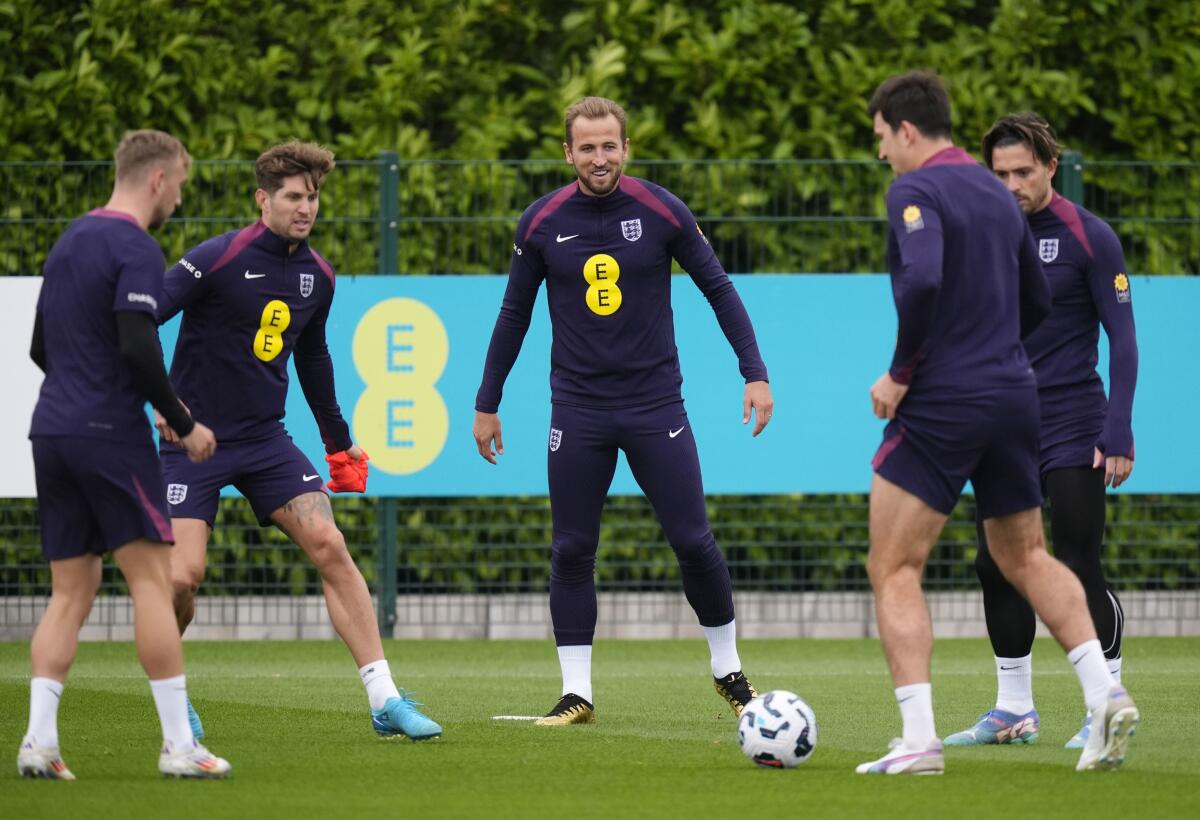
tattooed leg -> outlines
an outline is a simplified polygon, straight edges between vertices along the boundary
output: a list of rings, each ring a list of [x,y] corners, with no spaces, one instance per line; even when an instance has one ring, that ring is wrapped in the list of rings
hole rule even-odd
[[[359,667],[384,657],[370,593],[361,573],[348,551],[344,537],[336,525],[328,497],[324,493],[313,492],[298,496],[273,512],[271,518],[309,557],[321,575],[327,608],[335,630],[345,643]]]

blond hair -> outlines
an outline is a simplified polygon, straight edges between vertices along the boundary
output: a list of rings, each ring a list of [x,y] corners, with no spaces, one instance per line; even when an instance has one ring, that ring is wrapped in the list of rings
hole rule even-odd
[[[323,179],[335,166],[334,153],[317,144],[293,140],[272,147],[259,156],[255,165],[255,174],[258,187],[270,194],[277,192],[283,185],[286,178],[299,175],[305,176],[315,190],[319,189]]]
[[[594,96],[590,96],[581,99],[569,107],[566,112],[565,123],[566,142],[569,146],[573,144],[572,135],[572,126],[575,120],[580,117],[591,120],[603,119],[611,114],[619,122],[621,143],[625,143],[626,135],[627,115],[623,108],[615,102],[606,98]]]
[[[130,181],[139,177],[156,164],[165,163],[181,157],[186,168],[190,164],[191,158],[180,140],[165,132],[151,129],[143,129],[125,132],[115,151],[116,177],[118,182]]]

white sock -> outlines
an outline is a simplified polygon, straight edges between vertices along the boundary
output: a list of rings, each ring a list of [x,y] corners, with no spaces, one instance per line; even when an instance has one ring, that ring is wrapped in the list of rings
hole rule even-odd
[[[1107,660],[1107,666],[1109,671],[1113,678],[1115,683],[1121,685],[1122,658],[1118,656],[1118,658]]]
[[[931,683],[925,682],[898,687],[894,691],[901,712],[903,724],[903,742],[905,747],[912,750],[925,750],[936,737],[932,707]]]
[[[562,695],[572,693],[594,704],[592,689],[591,672],[592,645],[574,645],[572,646],[558,646],[557,651],[561,667],[563,682]]]
[[[46,748],[57,748],[59,744],[57,725],[57,713],[62,693],[65,685],[53,679],[44,677],[32,677],[30,688],[30,707],[28,731],[21,745],[31,742],[36,746]]]
[[[365,665],[358,670],[363,683],[366,688],[369,701],[370,708],[374,710],[381,709],[389,698],[399,697],[399,691],[391,675],[388,662],[383,658]]]
[[[185,674],[170,678],[149,681],[162,728],[164,741],[170,742],[174,747],[191,746],[195,741],[188,719]]]
[[[736,621],[732,620],[725,625],[716,627],[702,627],[710,649],[711,661],[711,668],[714,678],[723,678],[742,669],[736,646]]]
[[[1093,712],[1104,706],[1110,688],[1115,684],[1110,673],[1098,639],[1094,639],[1083,643],[1071,650],[1067,656],[1073,666],[1080,681],[1088,711]]]
[[[1023,657],[1013,658],[995,657],[998,687],[996,708],[1017,715],[1023,715],[1033,710],[1031,658],[1031,653]]]

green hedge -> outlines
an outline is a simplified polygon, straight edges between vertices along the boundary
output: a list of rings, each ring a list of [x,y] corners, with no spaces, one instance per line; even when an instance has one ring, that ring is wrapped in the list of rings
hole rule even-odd
[[[1058,126],[1068,145],[1093,158],[1162,160],[1195,156],[1200,143],[1195,89],[1200,87],[1200,12],[1195,4],[1164,0],[1009,0],[1005,2],[863,0],[699,0],[581,0],[565,6],[555,0],[417,0],[405,4],[344,0],[297,0],[287,3],[204,0],[179,5],[169,0],[67,2],[10,0],[0,3],[0,141],[7,159],[92,159],[107,156],[124,128],[154,126],[178,132],[198,158],[250,158],[271,142],[294,135],[324,141],[344,156],[366,158],[390,148],[407,157],[505,158],[559,157],[563,107],[583,94],[598,93],[623,101],[632,113],[631,133],[637,153],[647,157],[867,158],[874,151],[864,106],[875,84],[891,73],[913,67],[935,67],[952,81],[959,137],[972,147],[995,116],[1013,109],[1038,108]]]
[[[414,498],[387,500],[396,522],[397,586],[400,593],[541,592],[548,588],[551,532],[547,498]],[[798,592],[869,589],[864,564],[867,547],[867,504],[865,495],[712,496],[707,509],[718,541],[727,556],[737,589]],[[1200,496],[1121,495],[1110,497],[1105,565],[1111,580],[1118,589],[1200,589]],[[259,528],[246,501],[240,498],[223,500],[211,544],[205,594],[317,594],[321,581],[307,560],[278,530]],[[596,576],[601,590],[679,590],[678,567],[647,502],[640,497],[610,497],[603,520]],[[48,590],[48,571],[39,554],[36,504],[30,499],[0,501],[0,595],[43,594]],[[937,589],[972,589],[976,584],[973,567],[976,545],[973,503],[969,499],[957,507],[930,560],[926,584]],[[388,510],[380,498],[335,498],[335,513],[361,570],[373,588],[379,589],[378,564],[382,517]],[[109,589],[121,589],[112,573]]]

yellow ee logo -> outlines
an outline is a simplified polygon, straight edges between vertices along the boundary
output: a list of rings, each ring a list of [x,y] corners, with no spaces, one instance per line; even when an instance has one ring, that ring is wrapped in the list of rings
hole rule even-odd
[[[270,362],[283,351],[283,333],[290,324],[291,320],[290,310],[287,304],[280,300],[272,300],[264,307],[260,320],[260,327],[255,336],[253,346],[254,356],[265,362]]]
[[[393,298],[378,303],[365,313],[355,329],[352,345],[355,366],[366,386],[353,411],[353,427],[357,443],[370,453],[373,466],[391,474],[410,474],[422,470],[434,461],[443,449],[448,436],[448,413],[444,400],[435,387],[448,362],[449,342],[445,327],[435,312],[422,302],[409,298]]]
[[[622,304],[622,294],[616,283],[620,275],[620,266],[612,256],[605,254],[597,254],[590,257],[584,264],[583,275],[589,285],[585,297],[588,308],[599,316],[608,316],[616,312]]]

